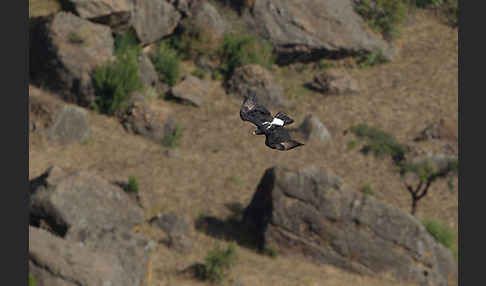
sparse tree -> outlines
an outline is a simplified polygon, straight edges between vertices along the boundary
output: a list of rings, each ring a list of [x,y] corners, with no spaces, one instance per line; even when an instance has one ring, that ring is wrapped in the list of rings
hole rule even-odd
[[[448,178],[448,184],[451,191],[453,190],[452,180],[452,176],[458,174],[458,160],[450,158],[427,158],[425,159],[401,164],[400,171],[404,184],[412,198],[412,207],[411,211],[412,215],[415,215],[417,207],[418,201],[427,195],[429,189],[432,184],[439,179],[443,179]],[[411,174],[415,179],[416,185],[409,183]]]

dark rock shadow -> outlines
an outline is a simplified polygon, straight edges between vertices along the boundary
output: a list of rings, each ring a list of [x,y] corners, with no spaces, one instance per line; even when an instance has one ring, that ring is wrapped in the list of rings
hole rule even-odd
[[[229,203],[224,206],[233,213],[227,218],[223,219],[212,216],[202,216],[197,219],[195,223],[195,229],[215,238],[235,242],[241,246],[259,251],[261,250],[260,243],[257,235],[252,227],[243,221],[243,216],[245,209],[240,203]]]

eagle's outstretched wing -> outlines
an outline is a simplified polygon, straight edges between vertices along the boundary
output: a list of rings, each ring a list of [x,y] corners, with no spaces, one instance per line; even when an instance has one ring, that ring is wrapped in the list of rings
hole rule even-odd
[[[265,143],[268,147],[279,150],[284,151],[292,149],[299,146],[304,145],[304,144],[296,141],[291,138],[287,129],[281,126],[277,126],[265,133],[266,139]]]
[[[263,105],[259,104],[255,95],[251,94],[246,97],[240,109],[240,118],[244,121],[248,121],[253,123],[259,128],[263,128],[263,122],[271,122],[273,118],[271,114]]]

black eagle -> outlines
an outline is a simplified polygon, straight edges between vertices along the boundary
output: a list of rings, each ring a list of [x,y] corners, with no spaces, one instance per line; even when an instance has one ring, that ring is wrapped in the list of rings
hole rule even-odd
[[[251,92],[245,99],[240,109],[240,118],[244,121],[249,121],[256,125],[257,129],[252,133],[255,135],[266,135],[265,145],[273,149],[284,151],[289,150],[305,144],[296,141],[291,138],[288,131],[284,126],[292,123],[295,121],[282,112],[277,112],[273,118],[271,114],[264,106],[258,103],[256,95]]]

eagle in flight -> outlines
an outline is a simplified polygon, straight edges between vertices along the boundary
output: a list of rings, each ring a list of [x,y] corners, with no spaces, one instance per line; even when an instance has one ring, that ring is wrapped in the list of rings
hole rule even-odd
[[[249,121],[256,125],[257,129],[252,133],[255,135],[266,135],[265,145],[273,149],[284,151],[286,151],[305,144],[303,144],[291,139],[288,131],[284,126],[292,123],[295,121],[282,112],[277,112],[273,118],[271,114],[264,106],[258,103],[255,93],[250,93],[245,99],[240,109],[240,118],[244,121]]]

